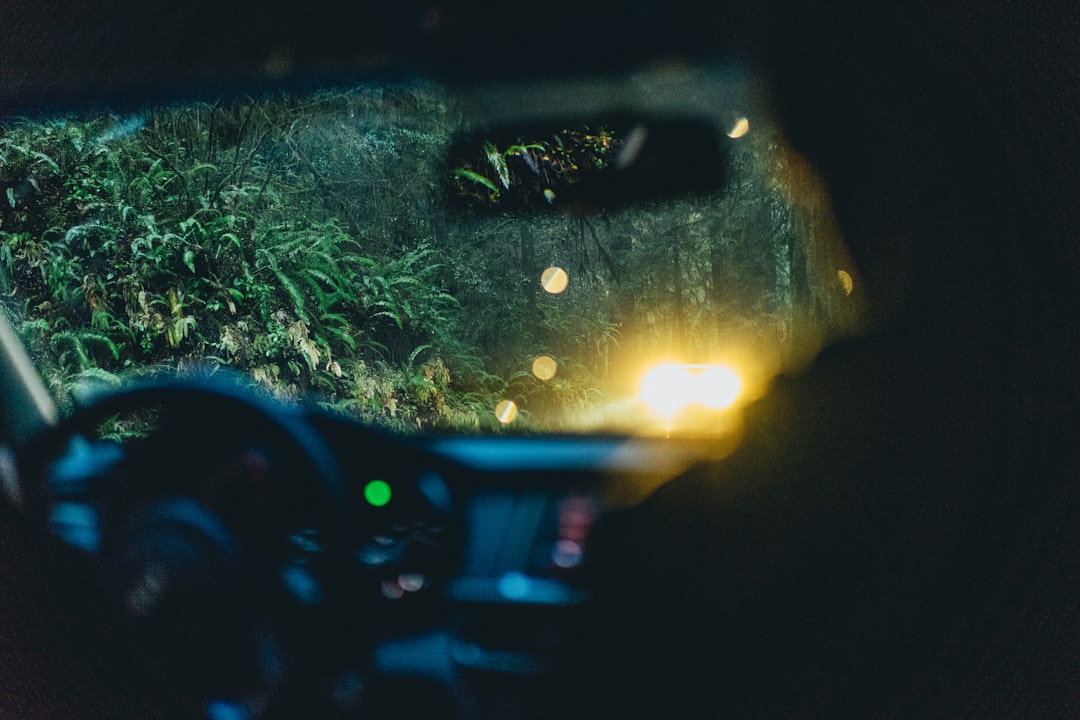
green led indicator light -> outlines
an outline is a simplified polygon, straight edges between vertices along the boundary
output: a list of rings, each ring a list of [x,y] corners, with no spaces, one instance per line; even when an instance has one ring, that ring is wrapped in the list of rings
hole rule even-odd
[[[390,485],[386,482],[382,480],[372,480],[366,484],[363,491],[365,500],[372,506],[377,507],[382,507],[388,504],[391,499],[392,494]]]

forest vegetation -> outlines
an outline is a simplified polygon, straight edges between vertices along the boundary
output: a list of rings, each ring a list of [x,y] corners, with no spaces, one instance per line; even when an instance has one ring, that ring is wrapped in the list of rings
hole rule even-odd
[[[450,92],[423,82],[195,102],[121,115],[111,113],[7,119],[0,126],[0,285],[6,308],[53,391],[66,402],[81,382],[116,383],[124,374],[164,368],[229,367],[280,396],[316,395],[324,405],[399,431],[500,430],[497,403],[511,399],[520,411],[514,430],[577,430],[605,424],[604,407],[632,393],[633,377],[645,360],[664,357],[699,363],[734,354],[762,376],[797,367],[828,339],[857,330],[860,286],[839,242],[825,195],[804,162],[785,149],[778,132],[755,118],[753,131],[725,143],[731,179],[713,194],[645,200],[597,213],[559,206],[553,199],[588,171],[610,164],[625,137],[603,126],[568,127],[554,135],[480,144],[474,162],[454,165],[446,156],[464,126],[465,110]],[[548,267],[562,268],[571,282],[561,294],[546,292],[540,278]],[[534,206],[526,212],[498,205],[515,192],[528,192]],[[555,359],[555,375],[541,380],[530,369],[540,355]]]

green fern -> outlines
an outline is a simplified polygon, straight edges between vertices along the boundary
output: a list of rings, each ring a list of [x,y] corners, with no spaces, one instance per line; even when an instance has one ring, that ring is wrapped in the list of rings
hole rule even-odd
[[[54,348],[58,350],[66,346],[67,350],[61,351],[59,357],[60,365],[64,366],[70,359],[74,358],[79,371],[85,371],[97,367],[96,363],[92,360],[88,351],[88,345],[98,345],[108,350],[114,360],[119,359],[120,352],[118,346],[107,336],[101,333],[82,330],[66,330],[56,332],[52,335],[51,342]]]

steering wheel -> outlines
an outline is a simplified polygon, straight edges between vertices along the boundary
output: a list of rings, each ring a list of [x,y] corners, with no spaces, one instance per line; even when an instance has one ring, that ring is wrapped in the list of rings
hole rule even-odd
[[[206,702],[209,714],[258,716],[282,687],[332,672],[340,654],[322,652],[323,639],[348,627],[350,656],[372,639],[382,598],[371,597],[371,528],[364,528],[363,503],[344,482],[336,453],[303,413],[282,402],[268,400],[228,376],[192,379],[150,378],[93,399],[22,453],[21,475],[40,479],[23,493],[26,509],[91,569],[95,609],[105,616],[105,628],[141,662],[157,665]],[[122,444],[102,436],[101,425],[133,415],[152,426],[142,437]],[[414,488],[412,510],[428,516],[448,517],[446,492]],[[393,441],[361,428],[382,451],[393,452],[385,443]],[[359,611],[367,619],[358,630],[354,615]],[[365,494],[382,490],[368,483]]]

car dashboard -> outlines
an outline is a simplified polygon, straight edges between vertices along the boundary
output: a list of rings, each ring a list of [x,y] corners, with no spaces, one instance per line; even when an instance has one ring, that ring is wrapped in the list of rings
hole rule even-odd
[[[381,715],[371,709],[386,686],[421,684],[428,689],[412,698],[449,717],[531,717],[571,711],[550,706],[578,696],[567,687],[587,677],[584,617],[590,612],[592,541],[607,517],[621,512],[694,461],[693,443],[669,439],[608,436],[437,436],[401,438],[322,411],[300,408],[217,376],[209,378],[145,380],[95,398],[15,452],[18,493],[8,492],[53,547],[57,580],[100,629],[103,644],[138,667],[169,677],[211,718],[284,716],[300,707],[331,713]]]

